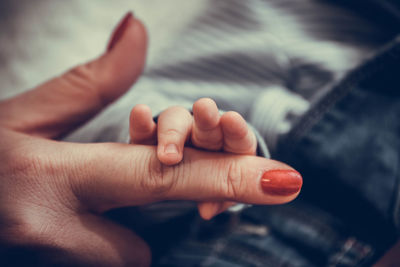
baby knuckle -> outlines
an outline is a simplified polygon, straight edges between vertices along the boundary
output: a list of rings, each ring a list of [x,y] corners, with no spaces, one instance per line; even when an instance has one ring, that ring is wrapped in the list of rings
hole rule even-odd
[[[204,147],[205,147],[210,150],[220,150],[223,146],[223,139],[221,138],[210,138],[209,136],[205,135],[198,134],[194,134],[193,137],[192,141],[197,145]]]
[[[183,136],[184,134],[183,132],[177,129],[170,129],[166,130],[163,134],[167,136]]]

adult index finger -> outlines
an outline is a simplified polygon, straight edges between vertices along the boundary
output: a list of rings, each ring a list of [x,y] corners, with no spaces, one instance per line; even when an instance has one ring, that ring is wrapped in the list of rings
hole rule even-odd
[[[69,173],[71,188],[82,204],[99,211],[103,211],[117,207],[141,205],[166,200],[219,201],[233,201],[252,204],[279,204],[291,201],[299,194],[302,184],[302,178],[300,174],[284,163],[259,157],[201,151],[189,148],[184,149],[184,160],[179,165],[167,166],[159,162],[155,147],[151,146],[132,145],[108,143],[109,144],[65,144],[70,146],[70,168],[74,171]]]

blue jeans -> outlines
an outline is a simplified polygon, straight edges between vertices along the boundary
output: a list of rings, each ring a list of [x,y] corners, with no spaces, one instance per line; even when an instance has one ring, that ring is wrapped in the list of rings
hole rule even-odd
[[[154,266],[284,266],[292,267],[349,266],[369,266],[377,259],[397,240],[400,227],[400,190],[399,186],[400,148],[400,38],[387,46],[374,58],[352,72],[338,84],[314,107],[301,119],[291,133],[283,138],[277,152],[273,157],[288,163],[303,174],[304,182],[303,190],[298,199],[289,204],[278,206],[255,206],[237,214],[223,213],[210,222],[202,221],[194,211],[160,225],[143,225],[136,227],[154,249]]]

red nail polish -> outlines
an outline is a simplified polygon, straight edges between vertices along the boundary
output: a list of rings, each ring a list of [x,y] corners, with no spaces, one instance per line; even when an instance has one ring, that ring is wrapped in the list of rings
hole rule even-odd
[[[110,40],[107,47],[107,51],[110,51],[121,38],[125,30],[129,24],[129,21],[133,18],[133,14],[132,12],[128,12],[120,22],[114,31]]]
[[[269,170],[271,171],[266,171],[263,175],[261,179],[261,185],[264,192],[271,195],[288,196],[296,193],[301,190],[302,184],[302,179],[301,174],[294,170]]]

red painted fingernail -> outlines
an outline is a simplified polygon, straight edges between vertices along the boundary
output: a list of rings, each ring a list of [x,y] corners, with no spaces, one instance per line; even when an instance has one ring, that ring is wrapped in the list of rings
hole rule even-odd
[[[264,192],[271,195],[288,196],[298,192],[302,186],[302,176],[297,171],[293,170],[271,170],[265,172],[262,176],[261,181],[261,185]]]
[[[107,47],[107,51],[110,51],[121,38],[122,37],[124,32],[129,24],[129,21],[133,18],[133,14],[132,12],[128,12],[123,18],[118,25],[114,31],[110,40]]]

